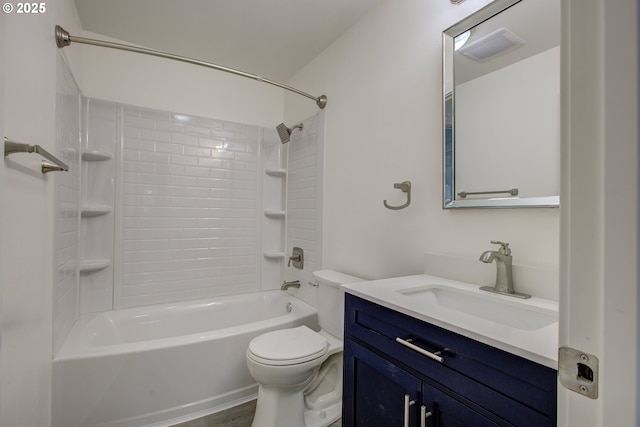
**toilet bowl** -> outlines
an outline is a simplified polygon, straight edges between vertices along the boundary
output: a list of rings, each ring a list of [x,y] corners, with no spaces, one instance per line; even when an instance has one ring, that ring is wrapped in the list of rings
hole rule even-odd
[[[322,330],[315,331],[306,326],[277,330],[260,335],[251,341],[246,353],[247,365],[251,374],[259,385],[258,397],[255,416],[252,427],[326,427],[341,417],[342,385],[342,365],[344,302],[344,294],[340,288],[340,284],[361,281],[363,279],[328,270],[322,270],[312,273],[318,284],[318,321]]]

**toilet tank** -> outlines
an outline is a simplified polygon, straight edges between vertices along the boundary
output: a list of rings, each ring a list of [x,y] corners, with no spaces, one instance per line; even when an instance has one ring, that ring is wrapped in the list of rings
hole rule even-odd
[[[341,339],[343,338],[344,318],[344,292],[339,286],[343,284],[364,281],[364,279],[330,270],[321,270],[313,272],[313,276],[319,285],[318,292],[318,320],[321,328],[332,335]]]

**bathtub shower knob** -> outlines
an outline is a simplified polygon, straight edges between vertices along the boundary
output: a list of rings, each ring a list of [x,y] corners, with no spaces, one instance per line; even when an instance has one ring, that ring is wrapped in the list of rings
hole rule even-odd
[[[293,267],[300,269],[303,269],[304,261],[304,256],[303,249],[298,247],[294,247],[292,250],[292,256],[290,256],[288,262],[287,266],[290,268],[293,262]]]

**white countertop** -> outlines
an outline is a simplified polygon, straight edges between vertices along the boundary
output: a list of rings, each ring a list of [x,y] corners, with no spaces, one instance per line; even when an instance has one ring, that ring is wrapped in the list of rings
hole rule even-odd
[[[434,276],[422,274],[417,275],[370,281],[342,285],[343,290],[348,293],[435,325],[475,340],[520,356],[551,368],[557,369],[558,346],[558,302],[534,297],[527,299],[522,299],[481,291],[478,286]],[[436,303],[430,303],[425,299],[412,296],[413,289],[419,290],[434,287],[451,290],[451,295],[468,295],[480,302],[486,301],[492,304],[503,304],[513,316],[518,316],[520,310],[524,318],[527,313],[542,313],[546,316],[550,316],[556,320],[540,327],[512,327],[498,321],[490,320]]]

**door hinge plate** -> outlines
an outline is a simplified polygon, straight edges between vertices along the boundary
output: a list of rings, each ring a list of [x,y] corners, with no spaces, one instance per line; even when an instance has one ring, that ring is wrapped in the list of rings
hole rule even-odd
[[[559,347],[558,370],[560,383],[565,387],[587,397],[594,399],[598,398],[598,368],[599,362],[596,356],[568,347]]]

